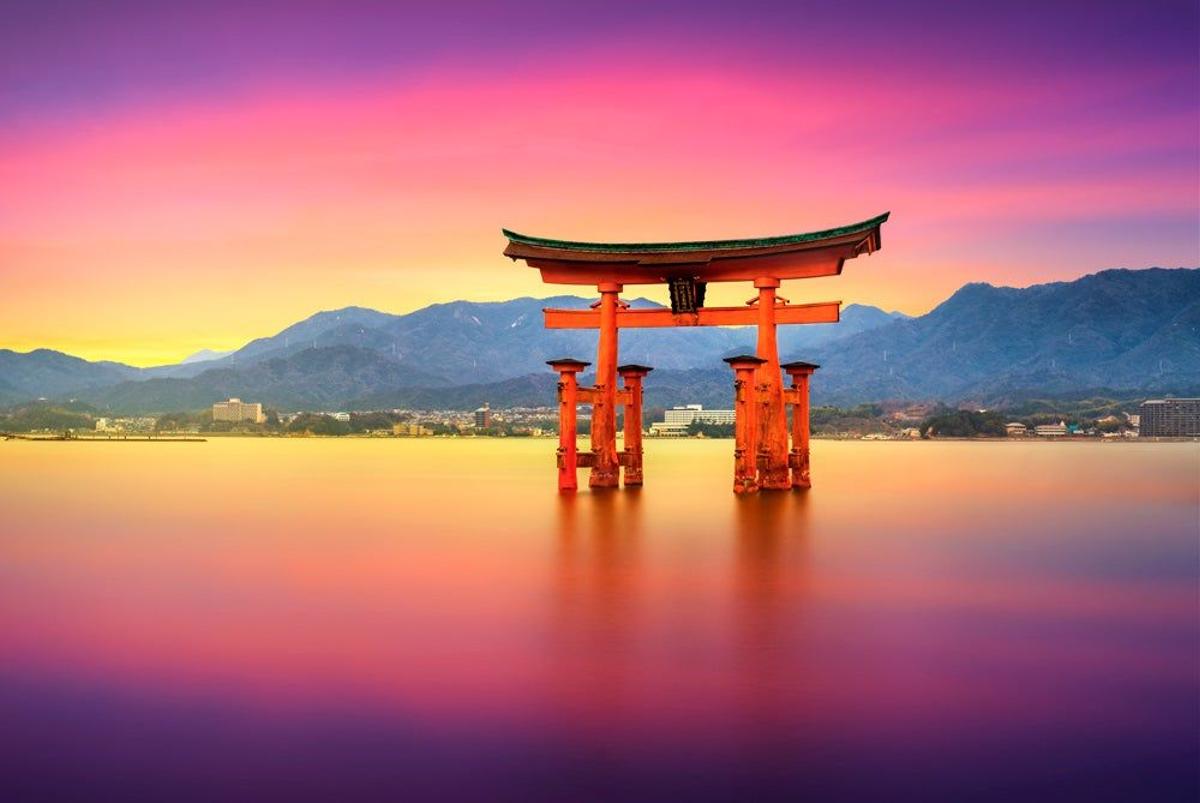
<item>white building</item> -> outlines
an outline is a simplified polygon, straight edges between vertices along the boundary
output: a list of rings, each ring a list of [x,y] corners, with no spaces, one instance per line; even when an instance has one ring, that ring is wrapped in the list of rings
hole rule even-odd
[[[683,406],[678,406],[666,411],[664,415],[664,423],[671,424],[682,424],[686,427],[695,421],[710,424],[720,425],[725,424],[733,424],[735,420],[735,410],[705,410],[701,404],[691,404]]]
[[[677,437],[686,435],[688,427],[694,422],[716,425],[733,425],[735,421],[735,410],[705,410],[701,404],[690,404],[673,408],[664,412],[664,421],[651,423],[650,434],[662,437]]]
[[[1065,422],[1061,421],[1057,424],[1051,424],[1037,425],[1035,428],[1036,435],[1053,437],[1062,436],[1066,436],[1068,431]]]

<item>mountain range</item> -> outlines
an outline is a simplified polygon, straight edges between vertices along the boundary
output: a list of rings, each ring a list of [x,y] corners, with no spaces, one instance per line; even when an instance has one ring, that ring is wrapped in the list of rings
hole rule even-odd
[[[966,285],[924,316],[911,317],[861,305],[847,305],[838,324],[780,327],[780,357],[821,363],[813,389],[816,402],[844,404],[890,399],[997,404],[1034,395],[1067,395],[1106,389],[1162,394],[1200,391],[1200,269],[1107,270],[1078,279],[1017,289],[978,283]],[[113,413],[151,413],[197,409],[233,395],[283,409],[473,408],[486,400],[495,406],[552,404],[554,379],[544,360],[567,355],[589,360],[595,348],[595,331],[543,329],[542,307],[586,308],[593,299],[559,296],[494,302],[454,301],[399,315],[358,307],[321,312],[228,354],[205,351],[174,365],[138,368],[113,362],[91,362],[46,349],[23,353],[0,349],[0,404],[15,404],[38,398],[78,399]],[[622,331],[620,359],[656,367],[646,387],[649,407],[693,402],[723,406],[728,403],[730,377],[721,357],[754,350],[753,328],[690,328]],[[632,306],[659,306],[645,299],[635,299]]]

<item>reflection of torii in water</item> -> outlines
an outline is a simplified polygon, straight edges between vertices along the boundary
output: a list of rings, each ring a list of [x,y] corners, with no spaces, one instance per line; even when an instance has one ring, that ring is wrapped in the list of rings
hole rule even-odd
[[[820,662],[828,657],[819,654],[809,610],[813,601],[810,514],[811,497],[801,494],[766,494],[735,499],[731,530],[736,538],[731,564],[732,640],[729,645],[730,671],[738,680],[731,686],[737,691],[735,723],[730,728],[730,740],[743,751],[743,762],[769,777],[786,777],[808,770],[792,750],[806,747],[804,734],[796,731],[797,720],[805,721],[813,708],[812,696],[821,684]],[[792,749],[779,749],[784,743]]]
[[[860,223],[817,232],[756,239],[662,243],[613,243],[575,242],[532,237],[504,230],[508,243],[504,254],[539,269],[546,283],[596,286],[601,298],[593,310],[544,310],[547,329],[599,329],[595,387],[578,388],[577,374],[590,364],[573,358],[549,362],[560,375],[559,392],[560,413],[559,490],[576,490],[576,467],[591,467],[590,487],[617,487],[624,465],[626,486],[642,484],[641,419],[642,380],[650,370],[649,366],[617,366],[619,328],[756,325],[758,329],[757,353],[732,364],[738,379],[738,434],[735,492],[808,487],[808,377],[817,366],[796,362],[792,390],[783,389],[776,337],[776,324],[837,323],[841,302],[791,304],[775,294],[782,280],[840,275],[845,261],[880,248],[880,226],[889,218],[887,213]],[[758,292],[744,307],[704,307],[707,282],[751,281]],[[666,284],[670,287],[671,309],[633,309],[619,301],[618,294],[629,284]],[[577,454],[575,442],[575,408],[578,403],[592,404],[591,453]],[[625,405],[625,451],[616,450],[616,405]],[[803,426],[793,426],[793,443],[789,453],[785,407],[794,404],[794,414],[803,415]],[[618,373],[624,381],[623,389],[617,389]]]

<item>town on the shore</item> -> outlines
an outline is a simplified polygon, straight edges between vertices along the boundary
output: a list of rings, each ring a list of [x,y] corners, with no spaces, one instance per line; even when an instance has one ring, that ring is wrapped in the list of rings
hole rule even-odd
[[[313,437],[346,436],[375,437],[557,437],[557,409],[552,407],[514,407],[494,410],[486,403],[473,410],[281,411],[235,397],[199,411],[148,416],[118,416],[103,413],[78,402],[53,403],[43,400],[0,413],[0,434],[23,434],[97,438],[209,435]],[[1098,398],[1071,402],[1028,402],[1002,410],[954,408],[934,403],[874,403],[851,407],[817,406],[810,411],[813,437],[837,439],[904,440],[963,438],[1117,439],[1200,438],[1200,398],[1163,398],[1130,403]],[[690,404],[668,408],[647,409],[643,434],[653,438],[727,438],[733,435],[734,411]],[[588,433],[588,411],[580,410],[579,433]]]

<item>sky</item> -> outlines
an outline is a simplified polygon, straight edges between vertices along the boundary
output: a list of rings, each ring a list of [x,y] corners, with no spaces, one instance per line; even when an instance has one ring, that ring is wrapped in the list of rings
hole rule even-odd
[[[139,365],[173,362],[203,348],[232,349],[324,309],[355,305],[402,313],[436,302],[553,295],[534,270],[504,258],[501,226],[539,236],[589,240],[681,240],[786,234],[852,223],[891,210],[880,252],[848,262],[842,276],[784,284],[792,302],[839,300],[923,314],[968,281],[1019,286],[1069,279],[1109,267],[1200,266],[1200,6],[1187,2],[821,3],[404,2],[72,2],[0,4],[0,348],[45,348]],[[711,303],[738,303],[748,287],[710,289]],[[630,287],[628,293],[666,299],[661,287]]]

